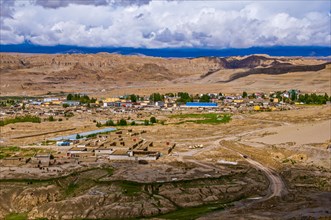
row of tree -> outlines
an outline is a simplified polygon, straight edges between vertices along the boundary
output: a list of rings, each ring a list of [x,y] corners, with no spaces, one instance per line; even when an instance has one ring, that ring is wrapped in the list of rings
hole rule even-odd
[[[287,103],[292,102],[298,102],[306,104],[326,104],[327,101],[331,101],[331,96],[330,96],[326,93],[323,95],[317,95],[316,93],[308,94],[298,94],[295,90],[291,90],[288,94],[288,98],[283,95],[287,91],[280,92],[282,91],[277,91],[276,93],[272,94],[270,94],[270,98],[276,98],[280,101],[287,102]],[[248,97],[249,98],[256,98],[255,94],[253,93],[252,95],[248,95],[247,92],[243,92],[242,97],[244,98]],[[261,98],[265,98],[264,96]]]
[[[134,120],[129,123],[127,120],[122,118],[123,119],[117,120],[116,124],[113,120],[107,120],[105,124],[100,123],[102,122],[97,122],[96,125],[97,127],[108,126],[125,126],[129,125],[133,126],[137,124],[136,123]],[[150,118],[150,120],[145,119],[144,121],[144,125],[148,125],[152,124],[157,123],[157,120],[154,116]]]
[[[298,95],[291,97],[292,102],[293,101],[296,101],[301,102],[307,104],[326,104],[327,101],[331,101],[331,97],[327,96],[329,95],[325,93],[324,95],[318,95],[314,93],[310,94],[301,94],[297,96]]]
[[[41,118],[37,116],[27,115],[23,116],[17,116],[14,118],[9,118],[2,120],[0,120],[0,126],[3,126],[9,124],[22,122],[26,122],[39,123],[41,122]]]
[[[91,99],[88,95],[83,94],[85,95],[77,94],[68,94],[67,97],[67,101],[78,101],[83,104],[95,103],[97,100],[97,99],[92,97]]]

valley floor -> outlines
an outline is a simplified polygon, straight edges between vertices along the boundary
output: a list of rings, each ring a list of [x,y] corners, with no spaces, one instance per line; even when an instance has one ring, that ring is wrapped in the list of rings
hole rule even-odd
[[[149,140],[170,141],[178,143],[173,152],[147,164],[139,164],[134,161],[128,162],[82,163],[62,177],[51,177],[45,172],[42,177],[23,173],[17,168],[10,168],[1,167],[0,196],[0,217],[4,218],[11,213],[20,213],[30,218],[67,219],[87,218],[91,219],[126,218],[183,219],[278,219],[331,218],[330,208],[331,204],[331,166],[330,162],[331,150],[330,105],[322,106],[304,106],[296,110],[288,111],[235,114],[229,123],[213,125],[209,124],[197,124],[193,122],[180,123],[166,114],[161,113],[157,117],[167,119],[167,125],[138,126],[133,129],[148,131],[143,137]],[[88,129],[92,119],[76,116],[81,118],[77,124],[61,121],[61,130],[74,125],[78,129]],[[23,124],[5,125],[3,132],[9,139]],[[29,139],[22,138],[14,142],[20,146],[29,144]],[[43,130],[48,124],[34,124],[36,130]],[[34,142],[44,137],[34,137]],[[202,146],[194,149],[189,146]]]

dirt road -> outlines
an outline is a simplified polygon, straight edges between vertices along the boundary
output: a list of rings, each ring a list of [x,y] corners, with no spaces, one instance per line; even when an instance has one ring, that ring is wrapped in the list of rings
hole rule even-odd
[[[250,158],[249,158],[238,151],[225,146],[222,147],[237,153],[238,154],[254,167],[264,172],[269,181],[269,192],[266,196],[259,200],[260,201],[265,201],[271,198],[276,196],[280,197],[283,193],[286,193],[286,187],[281,177],[274,171],[273,170]]]
[[[246,158],[246,161],[250,163],[253,166],[263,171],[269,180],[270,181],[269,190],[272,192],[268,196],[261,199],[260,201],[264,201],[276,196],[280,197],[284,191],[285,192],[286,192],[286,188],[284,183],[280,176],[274,172],[274,171],[269,168],[264,166],[258,162],[248,158]]]

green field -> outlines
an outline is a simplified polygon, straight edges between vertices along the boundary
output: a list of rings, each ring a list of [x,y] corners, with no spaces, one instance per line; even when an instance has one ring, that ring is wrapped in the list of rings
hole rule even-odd
[[[5,220],[26,220],[28,219],[27,214],[23,213],[12,213],[8,214],[6,217],[5,215]]]
[[[36,116],[27,115],[25,116],[17,116],[14,118],[7,118],[3,120],[0,120],[0,126],[4,126],[8,124],[10,124],[22,122],[28,122],[37,123],[41,123],[41,118]]]

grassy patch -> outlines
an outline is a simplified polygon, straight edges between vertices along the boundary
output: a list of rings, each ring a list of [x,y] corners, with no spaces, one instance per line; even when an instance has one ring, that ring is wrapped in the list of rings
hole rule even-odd
[[[136,194],[140,192],[141,192],[142,188],[142,185],[140,183],[128,181],[119,181],[118,183],[119,185],[122,189],[124,193],[124,194],[129,195],[131,196]]]
[[[27,148],[22,148],[14,146],[9,146],[5,147],[0,147],[0,159],[6,158],[7,157],[11,157],[15,156],[27,158],[31,157],[38,153],[49,153],[49,151],[45,149]],[[55,151],[50,152],[53,153],[55,153]]]
[[[179,121],[179,125],[181,123],[191,122],[199,124],[215,124],[226,123],[230,121],[231,119],[231,115],[225,114],[210,113],[206,113],[204,114],[187,114],[175,115],[171,116],[171,118],[186,119],[188,119],[180,122]]]
[[[9,118],[2,120],[0,120],[0,126],[4,126],[8,124],[23,122],[28,122],[39,123],[41,122],[41,118],[36,116],[26,115],[24,116],[17,116],[14,118]]]
[[[7,220],[27,220],[28,218],[26,213],[11,213],[7,215],[6,215],[4,219]]]
[[[69,183],[68,187],[65,189],[65,195],[68,195],[66,196],[71,195],[76,191],[77,187],[78,189],[78,184],[74,183]]]
[[[51,145],[55,145],[56,143],[56,141],[52,140],[45,140],[47,141],[43,141],[41,144],[41,145],[46,146]]]
[[[103,170],[107,171],[107,173],[108,175],[112,175],[114,171],[114,169],[110,167],[106,167],[108,168],[103,168]]]

